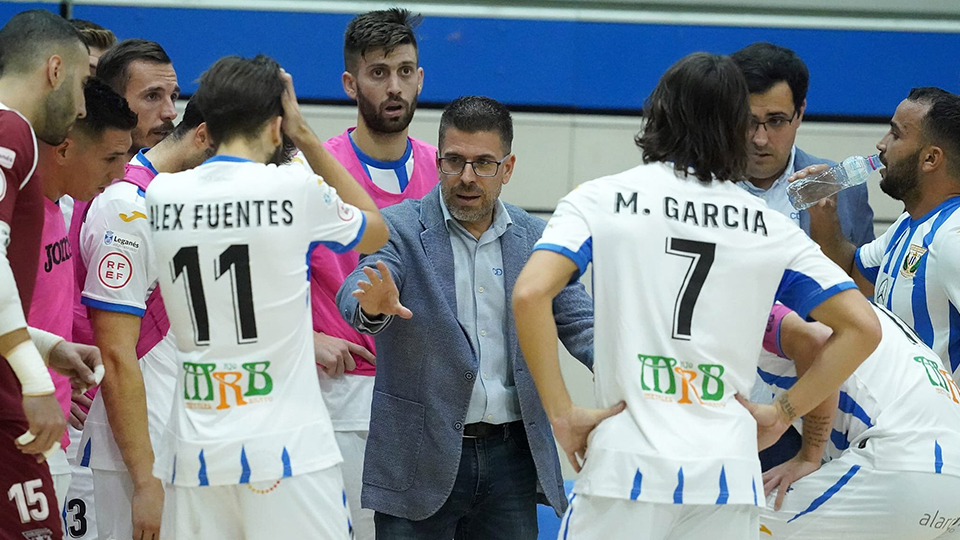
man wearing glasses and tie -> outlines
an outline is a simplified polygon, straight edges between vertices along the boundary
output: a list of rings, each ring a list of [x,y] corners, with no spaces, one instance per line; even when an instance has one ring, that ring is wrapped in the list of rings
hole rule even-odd
[[[363,474],[362,507],[375,510],[376,536],[382,540],[426,540],[473,539],[532,540],[537,539],[537,503],[542,501],[561,513],[567,506],[553,434],[517,341],[511,306],[513,286],[546,223],[499,199],[502,186],[510,182],[516,160],[511,150],[513,131],[510,113],[503,105],[489,98],[467,95],[447,106],[440,121],[438,152],[439,185],[420,200],[408,200],[383,210],[392,239],[376,253],[360,259],[358,268],[343,282],[337,297],[340,314],[357,330],[375,335],[378,364]],[[572,355],[590,368],[593,358],[593,315],[592,302],[579,281],[566,286],[553,303],[560,339]]]

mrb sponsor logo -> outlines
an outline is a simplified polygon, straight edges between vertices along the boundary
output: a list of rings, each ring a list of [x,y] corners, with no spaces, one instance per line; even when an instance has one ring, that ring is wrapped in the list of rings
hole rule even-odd
[[[183,362],[184,374],[184,398],[187,402],[185,407],[193,409],[214,409],[221,410],[256,403],[272,401],[273,380],[268,371],[271,361],[248,362],[240,365],[225,363],[219,366],[215,363],[201,363]]]
[[[949,373],[944,369],[940,361],[934,360],[921,356],[915,356],[913,360],[924,367],[929,383],[936,389],[938,393],[948,396],[956,403],[960,403],[960,389]]]
[[[698,403],[705,406],[724,407],[723,399],[725,387],[722,377],[725,370],[724,366],[716,364],[694,364],[690,362],[678,362],[675,358],[638,354],[641,365],[641,384],[645,398],[684,404]]]

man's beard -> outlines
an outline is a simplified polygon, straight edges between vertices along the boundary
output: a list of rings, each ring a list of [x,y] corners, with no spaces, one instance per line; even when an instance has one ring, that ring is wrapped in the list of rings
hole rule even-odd
[[[492,215],[493,209],[499,196],[500,189],[488,200],[484,197],[488,196],[479,185],[474,183],[469,189],[463,187],[462,182],[448,188],[447,185],[441,182],[441,192],[446,206],[452,217],[461,222],[471,223],[480,221]],[[458,194],[473,195],[481,195],[481,205],[475,208],[459,206],[459,203],[456,198]],[[502,185],[498,183],[498,188]]]
[[[75,107],[70,91],[73,84],[73,80],[65,80],[61,87],[50,94],[45,102],[43,123],[35,131],[38,139],[48,144],[55,146],[60,144],[65,140],[70,129],[77,120]]]
[[[412,101],[408,102],[402,99],[388,100],[380,107],[367,100],[362,91],[358,88],[357,97],[359,112],[368,128],[375,132],[386,134],[398,133],[406,130],[412,120],[417,104],[417,97],[415,96]],[[388,119],[383,117],[382,110],[389,104],[394,104],[401,103],[405,106],[405,113],[399,117]]]
[[[880,183],[880,187],[884,193],[893,198],[902,201],[918,188],[919,182],[917,171],[920,155],[919,148],[914,154],[896,164],[892,164],[888,163],[884,177]]]

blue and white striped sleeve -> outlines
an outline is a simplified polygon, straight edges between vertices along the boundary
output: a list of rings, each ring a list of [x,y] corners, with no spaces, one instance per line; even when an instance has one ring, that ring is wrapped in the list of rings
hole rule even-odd
[[[559,202],[556,210],[547,225],[540,239],[534,247],[534,251],[540,250],[551,251],[562,255],[568,258],[576,264],[578,271],[576,278],[582,276],[593,257],[592,248],[592,238],[588,221],[582,209],[584,205],[583,189],[579,189],[570,193]]]

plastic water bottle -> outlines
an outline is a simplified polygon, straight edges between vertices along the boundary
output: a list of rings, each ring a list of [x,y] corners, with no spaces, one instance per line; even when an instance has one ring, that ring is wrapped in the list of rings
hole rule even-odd
[[[788,185],[787,190],[790,201],[794,208],[801,210],[811,207],[821,200],[831,196],[844,189],[864,183],[869,177],[872,172],[882,167],[878,154],[867,157],[861,156],[849,157],[837,165],[822,173],[795,181]]]

